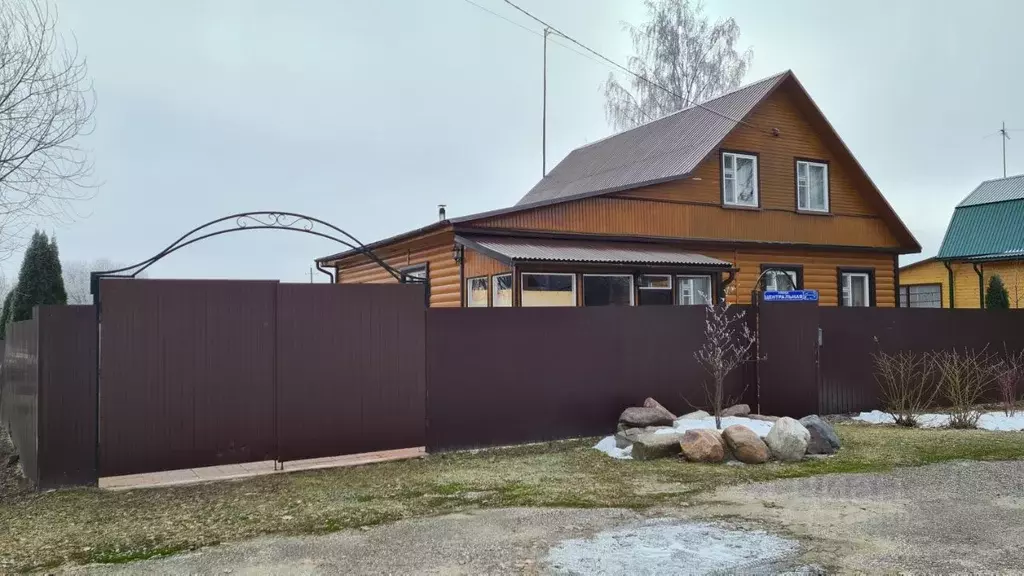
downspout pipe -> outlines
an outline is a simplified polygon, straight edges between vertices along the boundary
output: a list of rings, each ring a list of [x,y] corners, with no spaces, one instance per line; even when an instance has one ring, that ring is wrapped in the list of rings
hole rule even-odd
[[[985,308],[984,289],[984,274],[983,263],[979,269],[979,263],[972,263],[972,267],[978,276],[979,298],[979,308],[983,309]]]
[[[333,274],[328,269],[324,268],[320,262],[316,262],[316,267],[318,271],[328,276],[331,284],[335,283],[335,278]]]
[[[948,287],[949,305],[950,309],[955,308],[954,291],[954,273],[949,261],[944,260],[943,263],[944,267],[947,269],[948,281]]]

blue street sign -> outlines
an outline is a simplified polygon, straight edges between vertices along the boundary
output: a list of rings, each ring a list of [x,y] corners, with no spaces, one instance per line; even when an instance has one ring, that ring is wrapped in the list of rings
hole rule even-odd
[[[815,290],[791,290],[789,291],[764,291],[763,298],[765,302],[818,302],[818,292]]]

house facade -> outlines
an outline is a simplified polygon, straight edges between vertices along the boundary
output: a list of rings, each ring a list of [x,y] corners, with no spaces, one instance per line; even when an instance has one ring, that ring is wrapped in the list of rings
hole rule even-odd
[[[985,291],[992,276],[999,275],[1008,291],[1011,308],[1024,307],[1024,175],[984,181],[956,207],[938,254],[934,257],[902,267],[900,271],[900,291],[903,295],[902,304],[911,307],[978,308],[983,307]]]
[[[821,305],[897,306],[897,255],[921,251],[917,243],[791,72],[785,72],[573,151],[513,207],[447,220],[368,245],[376,255],[404,273],[428,279],[430,306],[453,307],[640,305],[701,305],[718,294],[738,303],[749,303],[753,289],[817,289]],[[349,251],[320,258],[318,264],[335,268],[337,283],[394,282],[395,278],[361,254]]]

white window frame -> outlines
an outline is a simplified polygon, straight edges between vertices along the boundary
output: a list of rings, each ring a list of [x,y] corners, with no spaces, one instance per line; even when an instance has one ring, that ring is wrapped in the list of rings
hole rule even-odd
[[[677,288],[676,305],[706,305],[706,303],[699,303],[693,301],[696,291],[692,291],[690,295],[691,302],[687,303],[683,303],[684,293],[682,287],[682,280],[699,279],[707,279],[709,291],[714,292],[714,283],[712,277],[706,274],[690,274],[688,275],[676,275]],[[707,302],[714,302],[715,298],[714,294],[709,292],[706,296]]]
[[[503,274],[495,274],[490,277],[491,285],[491,303],[492,307],[512,307],[514,298],[514,284],[512,281],[512,273],[505,273]],[[509,279],[509,286],[508,290],[510,294],[509,303],[506,305],[495,303],[498,302],[498,298],[496,298],[498,290],[498,283],[497,278],[507,276]]]
[[[527,276],[535,275],[552,276],[567,276],[571,278],[571,283],[573,302],[572,306],[575,307],[578,305],[578,300],[576,274],[574,273],[560,273],[538,272],[520,272],[520,305],[523,307],[530,307],[522,305],[523,297],[526,291],[525,288],[526,283],[523,279]]]
[[[796,183],[797,207],[799,211],[809,212],[828,213],[830,209],[830,196],[828,167],[827,163],[804,160],[798,160],[796,163]],[[810,195],[809,176],[811,166],[821,167],[823,170],[824,208],[814,208],[810,207]],[[805,171],[803,186],[805,191],[806,205],[801,205],[801,179],[800,170],[802,166]]]
[[[585,285],[587,277],[602,277],[625,278],[629,278],[629,298],[630,296],[629,306],[635,306],[635,287],[633,275],[629,274],[583,274],[584,294],[584,299],[583,306],[586,306],[585,299]]]
[[[466,279],[466,307],[490,307],[491,302],[490,289],[490,277],[485,275],[486,276],[481,276],[471,277]],[[471,304],[472,282],[482,280],[485,282],[485,290],[486,295],[484,303],[480,305],[475,305]]]
[[[722,201],[724,206],[731,206],[752,208],[756,208],[760,206],[759,199],[759,174],[758,157],[755,155],[732,152],[724,152],[721,154],[722,196]],[[736,172],[736,159],[751,159],[753,167],[753,192],[752,203],[746,203],[738,200],[738,191],[735,178]],[[733,200],[729,202],[727,191],[726,182],[731,182],[733,189]],[[728,174],[726,166],[730,160],[732,165],[732,175]]]
[[[864,272],[841,272],[842,291],[841,298],[843,307],[853,307],[852,280],[853,277],[864,277],[864,297],[865,307],[871,307],[870,288],[871,278],[871,274]]]

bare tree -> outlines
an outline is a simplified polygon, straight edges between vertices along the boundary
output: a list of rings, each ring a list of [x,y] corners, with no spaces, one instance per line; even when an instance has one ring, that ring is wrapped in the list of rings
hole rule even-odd
[[[688,0],[644,0],[650,20],[639,26],[623,23],[624,29],[630,34],[635,54],[628,61],[628,68],[639,77],[630,75],[625,86],[612,74],[604,85],[606,118],[615,129],[624,130],[714,97],[739,86],[753,58],[751,47],[740,53],[737,48],[741,30],[733,18],[710,23],[701,3],[693,4]]]
[[[75,46],[67,45],[57,30],[57,11],[47,0],[4,0],[0,5],[0,257],[8,256],[23,244],[25,233],[31,231],[32,220],[39,218],[63,220],[70,218],[69,202],[87,198],[91,192],[92,163],[88,154],[79,146],[78,137],[91,132],[95,101],[84,58],[80,57]]]
[[[93,303],[90,284],[92,272],[113,270],[123,268],[124,264],[116,263],[106,258],[100,258],[91,262],[81,261],[69,261],[62,263],[64,284],[67,295],[67,304],[89,305]],[[143,278],[147,276],[144,271],[138,277]]]
[[[732,310],[731,305],[724,299],[719,305],[709,301],[706,308],[705,339],[704,344],[694,355],[703,368],[707,371],[711,379],[710,387],[705,380],[704,387],[706,399],[712,407],[716,423],[716,428],[721,429],[721,414],[724,401],[724,383],[726,378],[735,368],[752,359],[751,351],[755,342],[755,336],[745,320],[745,312]]]

